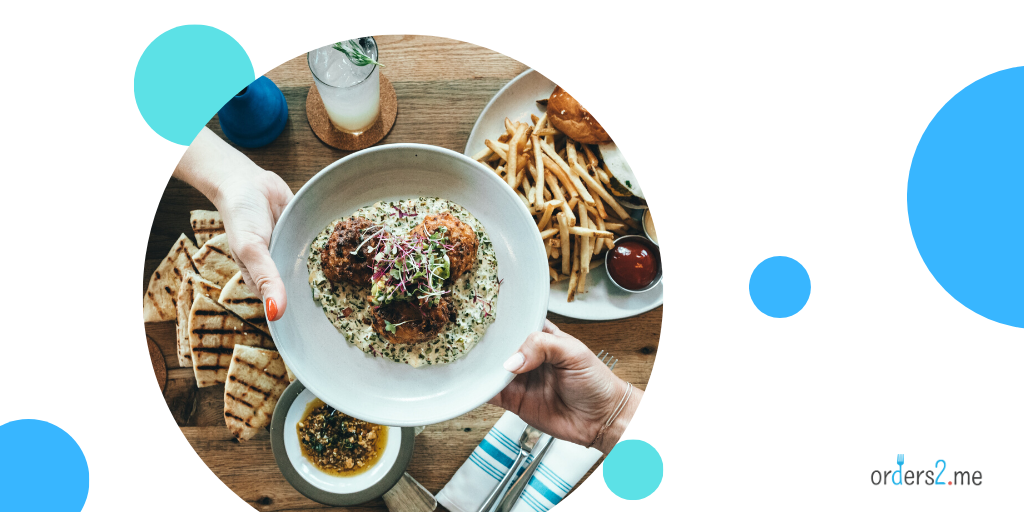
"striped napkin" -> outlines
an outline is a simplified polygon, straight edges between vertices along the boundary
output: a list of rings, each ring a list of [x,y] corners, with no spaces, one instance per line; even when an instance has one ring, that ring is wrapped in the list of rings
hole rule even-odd
[[[509,470],[519,452],[519,439],[527,424],[512,412],[506,412],[499,420],[449,482],[436,496],[437,501],[453,512],[476,512],[499,482]],[[603,455],[599,450],[556,439],[539,466],[512,512],[545,512],[558,503]],[[530,456],[522,463],[519,472],[523,471],[534,457]],[[546,441],[541,440],[536,446],[539,450]]]

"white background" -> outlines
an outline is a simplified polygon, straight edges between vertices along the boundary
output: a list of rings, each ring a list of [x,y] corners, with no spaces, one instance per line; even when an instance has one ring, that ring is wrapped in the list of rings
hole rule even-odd
[[[354,35],[407,33],[439,35],[484,45],[531,65],[567,89],[599,116],[639,173],[657,216],[667,264],[664,332],[648,394],[626,437],[648,440],[665,461],[665,481],[647,501],[626,502],[609,493],[598,472],[557,509],[841,509],[1020,510],[1024,469],[1021,403],[1024,339],[1021,330],[995,324],[960,306],[932,279],[916,251],[906,216],[907,171],[918,139],[936,111],[961,88],[992,72],[1024,64],[1020,3],[858,2],[842,9],[821,3],[712,3],[702,8],[619,2],[614,4],[534,2],[409,3],[401,8],[382,2],[188,2],[103,5],[94,2],[5,5],[2,26],[4,273],[4,362],[0,424],[19,418],[45,418],[74,435],[88,459],[91,483],[86,510],[146,509],[252,510],[211,473],[179,433],[153,380],[140,319],[139,282],[152,215],[171,171],[184,150],[152,133],[137,110],[133,94],[134,67],[147,44],[164,31],[181,24],[204,23],[227,31],[248,51],[258,75],[311,48]],[[797,258],[811,274],[812,296],[803,311],[788,319],[771,319],[757,312],[746,293],[749,275],[759,261],[778,254]],[[982,487],[873,487],[870,471],[895,469],[895,454],[906,454],[908,469],[928,469],[941,457],[952,470],[982,470]]]

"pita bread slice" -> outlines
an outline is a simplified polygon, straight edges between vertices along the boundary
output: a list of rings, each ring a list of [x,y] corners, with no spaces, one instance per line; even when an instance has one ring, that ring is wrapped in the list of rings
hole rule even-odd
[[[203,278],[194,271],[190,270],[185,272],[185,276],[180,286],[176,304],[177,314],[176,332],[177,336],[177,354],[180,367],[192,367],[192,355],[190,345],[189,317],[196,295],[204,295],[217,301],[222,289],[214,283]]]
[[[285,365],[286,373],[287,371],[287,376],[289,383],[293,382],[298,379],[296,377],[290,368]]]
[[[243,280],[241,272],[237,272],[224,286],[218,301],[224,306],[242,318],[269,334],[269,330],[262,301],[251,292]]]
[[[209,297],[195,294],[194,302],[189,317],[189,339],[193,365],[198,387],[205,387],[226,382],[228,368],[235,345],[254,346],[271,349],[275,348],[272,339],[257,328],[246,322]]]
[[[175,303],[180,282],[182,277],[176,265],[180,255],[191,256],[197,252],[196,247],[185,234],[181,234],[168,253],[151,276],[144,297],[144,309],[143,313],[145,322],[155,322],[172,320],[176,317]]]
[[[190,222],[196,239],[196,243],[201,247],[207,241],[217,235],[225,233],[225,229],[219,212],[206,210],[194,210],[190,212]]]
[[[180,339],[182,335],[182,327],[187,328],[187,321],[192,302],[191,295],[189,295],[188,304],[184,306],[184,311],[182,311],[182,293],[187,275],[190,273],[198,275],[198,271],[190,256],[186,252],[182,252],[177,259],[174,270],[175,274],[181,276],[178,292],[175,299],[175,324],[176,338]],[[183,360],[179,354],[179,364]],[[177,351],[180,355],[180,346]],[[186,349],[187,347],[187,336],[186,338]]]
[[[232,258],[226,234],[220,234],[208,240],[195,254],[193,258],[200,275],[222,287],[240,270]]]
[[[239,442],[245,441],[253,437],[259,430],[269,425],[276,403],[289,384],[283,360],[276,351],[235,344],[227,376],[224,399],[224,414],[226,425]]]

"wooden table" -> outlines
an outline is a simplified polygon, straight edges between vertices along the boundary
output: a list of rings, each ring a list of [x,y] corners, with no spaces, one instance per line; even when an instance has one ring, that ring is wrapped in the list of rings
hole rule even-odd
[[[484,48],[452,40],[419,36],[378,36],[385,73],[398,93],[399,111],[395,126],[381,144],[408,142],[430,144],[462,152],[476,118],[489,100],[505,83],[526,69],[526,65]],[[179,368],[176,357],[174,322],[146,324],[146,335],[162,356],[166,367],[165,399],[184,435],[203,460],[226,485],[255,508],[262,511],[296,511],[329,509],[298,494],[284,479],[275,464],[267,430],[244,444],[237,443],[225,426],[223,416],[223,386],[197,389],[192,368]],[[278,139],[266,147],[241,150],[259,165],[280,175],[295,192],[320,169],[349,153],[322,144],[308,127],[304,100],[313,81],[303,54],[266,74],[282,89],[289,107],[289,121]],[[595,351],[607,350],[620,359],[614,373],[644,389],[647,385],[657,351],[662,320],[661,307],[638,317],[608,322],[585,322],[550,314],[549,318],[565,331],[579,338]],[[501,408],[485,405],[460,417],[428,427],[416,438],[415,453],[407,471],[433,493],[439,492],[502,414]],[[189,185],[171,178],[158,207],[147,250],[143,286],[180,233],[192,235],[189,223],[190,209],[213,209],[210,202]],[[363,511],[387,510],[381,499],[346,510]],[[222,136],[217,120],[212,120],[208,126]],[[160,379],[160,363],[153,364]]]

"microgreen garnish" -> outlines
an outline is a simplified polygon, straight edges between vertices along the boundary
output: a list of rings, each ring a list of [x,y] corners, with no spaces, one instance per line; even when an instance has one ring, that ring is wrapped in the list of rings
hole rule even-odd
[[[450,293],[443,285],[450,275],[450,262],[446,251],[453,249],[445,235],[447,230],[443,225],[427,237],[419,234],[402,237],[385,234],[381,230],[374,234],[376,239],[374,263],[374,273],[372,277],[371,300],[374,306],[381,306],[395,301],[419,299],[427,299],[432,306],[438,304],[441,296]]]
[[[482,295],[481,296],[474,287],[473,294],[473,302],[483,304],[483,317],[486,318],[490,316],[491,312],[494,302],[491,300],[484,299]],[[495,296],[496,296],[504,279],[500,279],[498,283],[498,288],[495,292]]]
[[[397,206],[393,205],[391,206],[396,210],[399,220],[403,218],[410,217],[416,217],[417,213],[414,205],[412,208],[412,212],[411,213],[403,211],[402,209]]]
[[[357,41],[353,40],[348,40],[335,43],[332,47],[344,54],[356,65],[361,67],[372,63],[373,64],[385,67],[383,64],[381,64],[364,53]]]
[[[372,240],[379,237],[381,235],[386,234],[383,227],[371,227],[363,231],[364,239],[354,250],[350,251],[350,254],[356,255],[363,246]],[[373,234],[369,236],[364,236],[372,229],[377,229]],[[371,252],[374,250],[375,246],[370,247]]]
[[[397,327],[409,322],[410,320],[396,324],[394,324],[386,320],[385,321],[385,330],[392,333],[396,333],[397,329]]]

